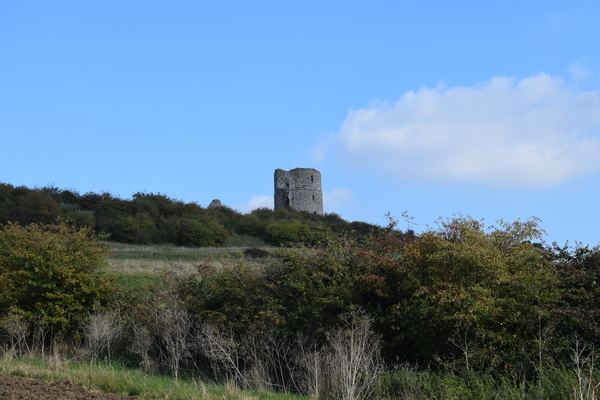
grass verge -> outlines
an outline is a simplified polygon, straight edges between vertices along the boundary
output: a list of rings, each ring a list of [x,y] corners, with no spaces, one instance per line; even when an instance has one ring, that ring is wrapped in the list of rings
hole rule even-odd
[[[129,369],[117,364],[97,363],[80,363],[63,358],[53,357],[49,359],[31,358],[12,358],[4,356],[0,361],[0,373],[49,381],[63,381],[68,380],[76,384],[109,393],[113,393],[122,396],[137,396],[142,398],[178,400],[203,399],[259,400],[263,399],[286,400],[295,400],[306,399],[306,397],[285,393],[278,393],[260,390],[254,391],[242,390],[230,384],[224,385],[208,384],[194,378],[176,381],[169,377],[158,375],[149,375],[137,370]]]

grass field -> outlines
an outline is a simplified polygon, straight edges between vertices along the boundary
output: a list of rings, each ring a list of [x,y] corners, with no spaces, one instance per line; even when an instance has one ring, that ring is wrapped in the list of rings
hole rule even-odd
[[[110,249],[112,254],[108,260],[107,272],[114,277],[113,282],[121,289],[130,293],[138,293],[147,291],[156,281],[160,273],[166,269],[178,271],[182,273],[191,273],[196,271],[195,264],[201,264],[208,261],[217,268],[223,264],[223,258],[236,258],[241,257],[244,250],[250,248],[258,248],[268,250],[275,249],[258,238],[249,236],[236,235],[228,239],[227,247],[197,248],[182,247],[173,245],[139,245],[125,244],[107,241],[105,243]]]
[[[108,272],[135,273],[142,273],[155,274],[165,268],[193,269],[193,264],[205,263],[209,258],[211,263],[219,264],[222,257],[239,257],[244,250],[250,248],[259,248],[269,250],[274,249],[259,239],[254,237],[237,235],[230,238],[226,247],[197,248],[183,247],[172,245],[139,245],[125,244],[108,241],[104,242],[110,247],[112,254],[109,258]]]

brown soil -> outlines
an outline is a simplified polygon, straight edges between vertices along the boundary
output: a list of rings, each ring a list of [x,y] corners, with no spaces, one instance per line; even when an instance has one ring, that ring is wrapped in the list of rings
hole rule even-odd
[[[102,400],[121,400],[125,399],[132,400],[139,400],[139,397],[120,397],[113,394],[104,393],[80,386],[74,384],[69,381],[49,382],[35,380],[0,374],[0,399],[5,400],[81,400],[85,399]]]

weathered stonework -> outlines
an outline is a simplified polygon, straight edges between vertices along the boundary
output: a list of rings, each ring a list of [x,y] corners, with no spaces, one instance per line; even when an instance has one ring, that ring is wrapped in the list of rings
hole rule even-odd
[[[274,201],[274,209],[289,207],[299,211],[304,211],[315,214],[323,215],[323,204],[321,178],[320,172],[315,169],[309,168],[298,168],[287,171],[280,169],[276,169],[274,175],[274,184],[275,188]]]
[[[222,205],[221,201],[218,199],[213,199],[209,205],[208,208],[212,208],[221,207]]]

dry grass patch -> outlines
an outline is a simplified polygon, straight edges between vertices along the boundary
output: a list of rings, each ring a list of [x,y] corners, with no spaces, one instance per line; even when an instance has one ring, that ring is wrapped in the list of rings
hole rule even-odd
[[[146,274],[155,276],[166,270],[175,270],[182,273],[189,273],[196,272],[196,265],[208,262],[215,268],[219,268],[230,260],[241,258],[246,247],[200,248],[192,248],[169,245],[136,245],[111,242],[104,242],[110,247],[112,254],[108,260],[107,272],[114,274]],[[274,248],[266,246],[259,248],[268,251]]]
[[[111,258],[106,269],[108,273],[137,274],[159,275],[163,271],[166,269],[175,269],[183,273],[191,273],[196,271],[195,262],[188,262],[174,263],[169,261],[159,260],[120,259],[115,259]],[[220,261],[216,262],[212,261],[211,264],[220,264]]]

